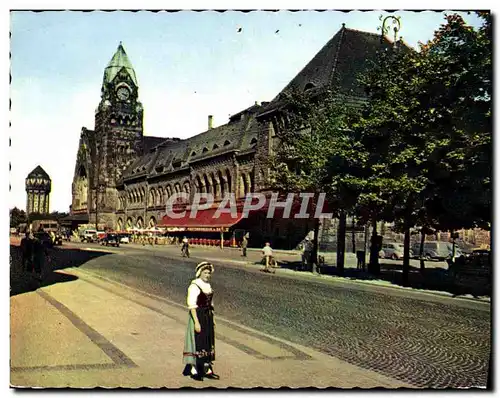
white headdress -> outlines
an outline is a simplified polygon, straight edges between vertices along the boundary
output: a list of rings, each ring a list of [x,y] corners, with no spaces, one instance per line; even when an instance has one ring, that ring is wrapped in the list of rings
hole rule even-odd
[[[203,270],[208,269],[213,273],[214,272],[214,268],[212,264],[208,262],[205,261],[200,263],[196,266],[196,278],[199,278],[200,275]]]

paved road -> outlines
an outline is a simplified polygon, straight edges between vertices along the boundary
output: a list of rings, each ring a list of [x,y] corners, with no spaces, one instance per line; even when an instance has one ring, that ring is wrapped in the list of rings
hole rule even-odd
[[[262,273],[256,268],[228,264],[217,265],[212,284],[214,288],[216,313],[226,318],[269,334],[311,347],[354,364],[418,386],[434,388],[484,386],[486,381],[490,342],[490,304],[425,295],[406,295],[393,289],[381,289],[317,281],[302,277],[290,278]],[[97,257],[82,265],[84,269],[145,291],[168,298],[179,303],[184,303],[186,288],[193,277],[195,261],[171,258],[168,252],[133,246],[123,246],[118,249],[109,250],[118,254]]]

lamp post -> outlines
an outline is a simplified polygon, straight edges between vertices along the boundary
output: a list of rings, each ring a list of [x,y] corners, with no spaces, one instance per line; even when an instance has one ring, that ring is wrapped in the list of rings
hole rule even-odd
[[[388,33],[390,24],[393,24],[394,40],[394,47],[397,47],[397,35],[401,28],[401,23],[399,15],[398,17],[392,15],[386,16],[386,17],[382,19],[382,14],[378,19],[382,21],[381,32],[381,39],[380,37],[381,42],[383,42],[384,36]],[[388,23],[388,26],[385,25]]]

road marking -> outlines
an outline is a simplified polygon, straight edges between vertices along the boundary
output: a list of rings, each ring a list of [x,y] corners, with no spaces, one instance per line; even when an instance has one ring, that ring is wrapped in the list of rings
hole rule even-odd
[[[273,336],[268,335],[235,323],[224,318],[217,316],[217,322],[230,327],[241,333],[243,333],[277,346],[283,350],[292,353],[294,356],[268,356],[259,352],[251,347],[247,346],[225,336],[217,336],[220,340],[237,348],[258,359],[275,360],[289,359],[302,360],[309,360],[313,358],[291,343]],[[187,311],[186,307],[163,297],[148,293],[106,277],[99,275],[87,270],[78,269],[77,273],[82,273],[94,278],[99,279],[111,284],[133,291],[138,294],[167,304],[181,309]],[[161,314],[180,323],[185,323],[185,320],[179,318],[153,306],[149,305],[133,299],[126,295],[122,294],[100,284],[90,280],[86,277],[79,276],[81,279],[102,289],[144,307]]]
[[[138,367],[129,357],[98,332],[87,324],[71,310],[63,304],[55,299],[43,290],[38,290],[37,293],[63,314],[75,327],[83,333],[109,357],[115,365],[113,366],[124,366],[130,368]],[[83,367],[90,365],[81,365]],[[48,366],[47,368],[54,368]],[[95,366],[100,367],[97,364]]]

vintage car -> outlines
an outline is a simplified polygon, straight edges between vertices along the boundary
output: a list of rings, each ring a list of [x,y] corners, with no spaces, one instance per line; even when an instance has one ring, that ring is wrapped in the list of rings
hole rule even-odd
[[[119,247],[120,243],[120,239],[119,235],[110,233],[107,233],[100,241],[101,245],[108,246],[112,246]]]

